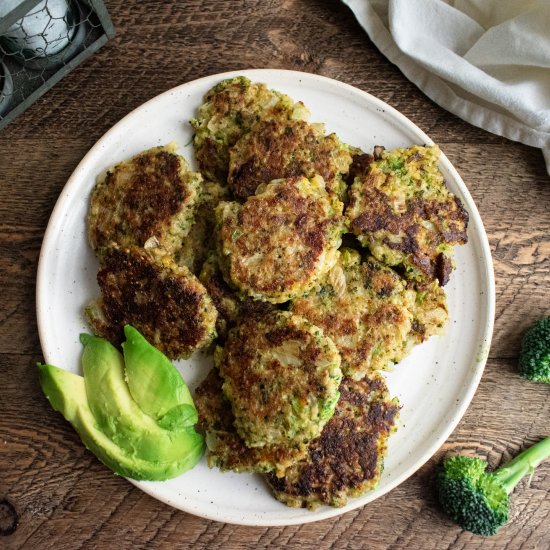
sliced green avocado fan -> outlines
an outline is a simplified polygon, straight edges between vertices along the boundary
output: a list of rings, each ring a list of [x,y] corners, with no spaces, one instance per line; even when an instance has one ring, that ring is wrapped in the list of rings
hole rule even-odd
[[[42,389],[54,409],[60,412],[74,427],[88,449],[117,474],[140,480],[163,480],[175,477],[195,466],[204,452],[204,438],[193,429],[198,418],[189,390],[175,366],[158,350],[148,343],[136,329],[126,325],[125,330],[126,341],[123,345],[124,356],[106,340],[86,334],[80,335],[84,348],[82,356],[83,377],[51,365],[38,364]]]

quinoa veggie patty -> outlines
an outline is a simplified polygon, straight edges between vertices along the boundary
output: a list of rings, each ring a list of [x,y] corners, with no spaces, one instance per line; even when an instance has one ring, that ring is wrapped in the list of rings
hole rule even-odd
[[[412,346],[423,341],[431,335],[439,333],[447,319],[445,293],[436,281],[429,283],[414,283],[403,279],[394,271],[371,257],[362,262],[360,252],[348,249],[341,249],[337,264],[308,294],[291,301],[290,310],[323,329],[324,333],[332,339],[341,355],[343,375],[356,379],[378,370],[386,369],[390,364],[399,362],[409,353]]]
[[[390,362],[399,362],[407,352],[407,336],[411,332],[413,292],[407,292],[401,278],[394,272],[373,259],[362,262],[360,254],[354,250],[342,249],[337,263],[316,287],[306,295],[293,301],[290,310],[322,328],[325,334],[333,340],[342,357],[342,370],[345,375],[358,380],[368,373],[387,368]]]
[[[291,446],[287,444],[277,445],[266,445],[262,447],[247,447],[242,439],[238,434],[233,423],[234,418],[230,403],[224,396],[222,390],[223,381],[216,369],[212,369],[196,390],[194,400],[199,416],[198,429],[205,434],[208,451],[207,459],[209,467],[217,467],[221,470],[231,470],[239,473],[250,472],[265,473],[273,471],[275,476],[282,476],[288,466],[305,457],[306,449],[304,445]]]
[[[322,331],[304,319],[288,312],[276,311],[263,316],[244,319],[242,323],[230,331],[224,348],[216,348],[215,362],[224,381],[223,392],[231,404],[235,420],[235,427],[247,446],[254,447],[283,444],[294,445],[308,441],[318,436],[322,428],[332,415],[339,396],[338,388],[341,380],[340,357],[332,341],[323,335]]]
[[[229,149],[261,119],[304,119],[310,115],[302,102],[296,103],[289,97],[279,92],[271,90],[261,83],[252,83],[247,77],[237,77],[222,81],[206,93],[203,104],[198,110],[197,117],[189,121],[195,130],[194,145],[196,158],[201,171],[206,178],[225,184],[227,179],[229,163]]]
[[[124,162],[118,164],[99,177],[92,193],[88,218],[88,235],[91,246],[100,256],[107,247],[117,244],[123,247],[135,246],[144,246],[150,240],[170,254],[180,247],[191,226],[200,195],[202,179],[201,174],[190,171],[187,163],[183,157],[175,153],[176,147],[173,143],[166,146],[149,149]]]
[[[172,359],[187,357],[195,351],[209,344],[215,336],[216,310],[204,287],[188,269],[177,265],[169,256],[155,257],[152,252],[138,247],[125,248],[113,247],[104,254],[97,277],[101,293],[100,297],[86,308],[86,315],[93,330],[96,334],[105,338],[115,345],[120,345],[124,339],[123,328],[128,323],[140,331],[148,341]]]
[[[389,265],[403,267],[406,277],[415,280],[438,280],[441,285],[447,284],[452,268],[451,256],[453,245],[466,243],[468,215],[460,200],[447,190],[443,176],[438,167],[440,149],[434,145],[387,151],[377,148],[373,161],[368,166],[365,173],[356,177],[349,191],[350,200],[346,213],[350,221],[350,228],[377,259]],[[360,165],[356,162],[351,171],[361,172]]]
[[[331,268],[336,258],[336,250],[340,244],[343,228],[342,203],[326,193],[322,178],[317,177],[310,180],[301,177],[277,180],[257,190],[257,194],[248,198],[243,205],[236,202],[221,202],[216,211],[217,224],[219,232],[218,256],[225,279],[244,294],[274,303],[281,303],[305,292],[314,285],[316,279]]]
[[[324,179],[327,191],[341,198],[345,190],[343,175],[347,173],[352,160],[347,147],[341,143],[335,134],[325,135],[323,124],[310,124],[301,120],[274,119],[259,122],[233,146],[230,152],[228,183],[236,198],[245,199],[255,193],[258,186],[276,179],[300,176],[311,178],[318,174]]]
[[[387,439],[394,430],[399,408],[397,400],[391,400],[383,378],[379,375],[357,381],[345,377],[340,387],[341,396],[332,419],[327,423],[319,437],[310,443],[307,457],[288,468],[283,478],[268,474],[266,478],[277,499],[291,507],[306,507],[312,510],[323,504],[338,507],[345,506],[348,497],[357,497],[377,486],[383,469],[383,460],[387,450]]]

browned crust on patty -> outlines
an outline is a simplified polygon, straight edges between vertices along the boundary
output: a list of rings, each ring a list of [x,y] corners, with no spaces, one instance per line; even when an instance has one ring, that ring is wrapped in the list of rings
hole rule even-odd
[[[341,250],[341,255],[337,264],[317,286],[309,293],[292,301],[290,310],[323,329],[324,333],[332,339],[342,357],[342,368],[344,375],[357,379],[373,371],[386,369],[390,363],[400,361],[407,353],[407,337],[411,328],[411,297],[406,294],[404,285],[401,279],[394,271],[370,257],[362,263],[358,253],[348,250]]]
[[[240,139],[230,151],[230,163],[228,183],[237,199],[245,199],[255,193],[258,186],[276,179],[302,176],[310,178],[317,174],[322,175],[329,193],[338,194],[343,186],[341,175],[347,172],[351,158],[334,133],[325,137],[322,129],[315,125],[299,120],[268,120],[259,122],[251,131]]]
[[[196,132],[194,139],[195,155],[201,170],[205,176],[223,184],[227,182],[229,159],[229,149],[260,120],[274,118],[288,118],[296,115],[295,108],[300,105],[299,111],[306,111],[302,103],[295,104],[288,96],[268,89],[264,83],[253,83],[245,77],[236,77],[221,82],[206,93],[203,105],[199,108],[197,118],[190,121]]]
[[[273,182],[262,192],[248,198],[244,206],[233,203],[221,203],[217,210],[220,239],[219,256],[225,279],[245,293],[264,300],[280,303],[304,292],[314,284],[315,279],[332,265],[335,251],[340,242],[342,220],[340,213],[342,205],[328,196],[324,190],[314,186],[314,181],[299,177]]]
[[[322,331],[304,319],[286,312],[277,311],[260,316],[244,319],[242,323],[230,331],[223,350],[217,350],[215,357],[217,366],[224,381],[223,390],[232,405],[237,430],[248,446],[259,446],[290,441],[297,443],[308,441],[319,434],[321,428],[332,414],[338,394],[338,387],[341,377],[340,358],[333,343],[322,335]]]
[[[346,180],[350,186],[354,181],[356,177],[365,176],[370,172],[370,166],[374,159],[373,155],[366,153],[356,153],[352,155],[352,160]]]
[[[460,200],[446,189],[443,177],[437,166],[440,151],[436,146],[426,147],[415,146],[408,149],[398,149],[388,152],[384,151],[367,167],[360,163],[353,168],[358,174],[350,190],[350,199],[346,212],[350,220],[350,228],[378,259],[394,265],[402,265],[405,269],[405,275],[417,279],[438,280],[442,286],[447,283],[453,267],[449,252],[451,246],[467,243],[468,214]]]
[[[199,415],[198,429],[206,435],[208,450],[208,462],[210,467],[217,467],[222,470],[229,470],[239,472],[266,472],[273,471],[275,476],[283,475],[284,471],[287,467],[305,456],[306,452],[304,445],[293,446],[287,445],[268,445],[258,448],[247,447],[242,439],[238,434],[234,426],[234,418],[229,401],[223,396],[222,387],[223,381],[216,369],[212,369],[196,390],[194,400]]]
[[[155,260],[148,252],[137,247],[125,249],[115,247],[110,249],[103,258],[97,277],[101,295],[97,302],[87,309],[87,315],[95,333],[107,339],[118,347],[124,339],[123,325],[130,324],[140,331],[146,339],[172,359],[186,357],[196,350],[208,344],[215,335],[216,311],[204,287],[186,267],[180,267],[167,257]]]
[[[92,194],[88,219],[88,236],[92,248],[98,253],[115,243],[124,246],[144,246],[148,239],[155,237],[169,252],[172,246],[177,246],[187,231],[186,226],[192,218],[198,195],[199,174],[188,171],[188,167],[184,158],[172,152],[172,146],[149,149],[107,171],[103,179],[99,178]]]
[[[289,506],[315,508],[321,504],[340,507],[345,505],[349,496],[354,497],[374,488],[377,484],[381,475],[388,437],[394,428],[399,408],[396,402],[391,400],[382,377],[375,376],[357,381],[345,378],[340,387],[341,396],[334,415],[324,428],[319,438],[310,443],[307,458],[290,467],[281,478],[268,474],[266,478],[276,497]]]
[[[450,258],[433,250],[442,244],[464,244],[467,240],[466,228],[468,215],[459,198],[454,196],[449,202],[441,202],[437,200],[412,199],[408,204],[405,212],[398,214],[393,212],[387,196],[376,188],[375,182],[379,175],[371,174],[364,179],[363,188],[369,198],[363,213],[351,221],[350,228],[357,234],[367,234],[382,230],[388,231],[393,234],[402,236],[401,240],[396,242],[388,238],[384,239],[384,244],[392,249],[400,251],[409,256],[410,262],[426,275],[429,280],[437,279],[442,286],[446,284],[452,271],[452,262]],[[422,232],[421,220],[427,220],[434,224],[436,229],[431,236],[431,241],[427,247],[419,238]],[[353,195],[350,204],[354,201]]]

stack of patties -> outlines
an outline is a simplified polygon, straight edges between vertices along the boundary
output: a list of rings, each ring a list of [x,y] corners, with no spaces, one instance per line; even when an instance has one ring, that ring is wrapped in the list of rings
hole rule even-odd
[[[304,319],[284,311],[274,311],[267,314],[247,318],[230,331],[223,348],[219,347],[215,353],[215,368],[196,391],[195,401],[199,414],[199,423],[206,433],[210,465],[242,472],[274,472],[281,476],[288,467],[306,456],[306,445],[319,436],[324,426],[332,416],[340,394],[338,389],[341,381],[340,357],[332,341],[324,336],[322,331]]]
[[[174,145],[153,148],[115,166],[99,177],[92,194],[88,218],[88,239],[101,264],[97,277],[101,293],[100,297],[86,308],[86,316],[94,333],[107,339],[117,346],[124,340],[123,326],[130,323],[141,332],[145,338],[172,359],[188,357],[197,350],[208,346],[216,335],[215,328],[217,311],[205,288],[194,274],[184,265],[179,265],[176,260],[191,229],[197,210],[202,208],[202,175],[191,171],[185,159],[176,153]]]
[[[195,392],[200,428],[206,435],[209,465],[226,471],[263,473],[276,498],[290,506],[316,507],[321,504],[336,506],[375,487],[380,478],[389,435],[394,431],[400,406],[390,396],[380,372],[403,359],[415,345],[442,331],[449,317],[443,288],[452,268],[452,246],[466,241],[467,216],[458,199],[447,190],[438,165],[439,149],[435,146],[386,151],[377,146],[371,156],[345,144],[334,134],[327,134],[322,124],[308,122],[309,113],[302,103],[243,77],[222,81],[208,92],[191,123],[195,130],[194,147],[200,174],[190,171],[184,159],[168,146],[149,150],[110,170],[94,189],[89,218],[89,238],[100,260],[100,298],[86,310],[94,331],[119,344],[124,323],[134,324],[153,344],[173,358],[186,357],[215,340],[214,367]]]
[[[333,134],[325,135],[323,125],[307,123],[307,108],[287,97],[241,77],[224,81],[208,92],[193,124],[196,131],[194,143],[199,168],[228,192],[215,210],[215,249],[211,251],[199,275],[218,309],[218,347],[215,353],[215,367],[195,392],[201,429],[206,433],[210,465],[234,472],[264,472],[277,498],[290,506],[344,505],[348,496],[357,496],[378,484],[389,435],[394,429],[398,408],[378,371],[403,358],[412,346],[440,330],[447,318],[444,291],[427,281],[422,292],[386,265],[356,250],[341,248],[341,239],[349,224],[344,209],[353,151]],[[374,159],[362,165],[357,155],[353,175],[364,177]]]

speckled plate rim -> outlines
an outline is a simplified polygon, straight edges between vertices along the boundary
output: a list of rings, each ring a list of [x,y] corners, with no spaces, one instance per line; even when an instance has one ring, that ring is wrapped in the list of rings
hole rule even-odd
[[[456,406],[447,418],[443,420],[439,430],[424,448],[420,456],[408,465],[405,470],[375,490],[361,497],[352,500],[343,508],[322,507],[314,512],[294,508],[291,515],[286,507],[281,512],[265,516],[260,513],[244,515],[233,510],[221,510],[215,506],[192,505],[163,494],[162,484],[130,481],[146,493],[160,501],[182,510],[208,519],[236,524],[256,526],[278,526],[307,523],[333,517],[358,508],[385,494],[403,482],[429,460],[451,434],[469,406],[480,381],[487,358],[492,336],[495,305],[495,289],[492,262],[488,240],[476,206],[465,184],[446,156],[442,152],[440,166],[459,193],[470,215],[469,235],[474,236],[479,248],[480,272],[484,285],[484,291],[478,305],[484,314],[484,322],[476,342],[475,358],[470,366],[471,377],[456,402]],[[384,113],[388,119],[418,136],[418,143],[434,143],[427,135],[402,114],[384,102],[364,91],[344,83],[325,77],[308,73],[271,69],[256,69],[229,72],[209,76],[189,82],[160,94],[132,111],[116,124],[92,147],[79,164],[63,189],[53,210],[44,237],[39,259],[36,293],[38,331],[45,360],[53,363],[56,357],[54,343],[49,332],[50,315],[48,299],[48,292],[51,276],[49,270],[57,236],[65,219],[68,207],[82,187],[81,172],[99,150],[104,142],[121,131],[131,121],[142,116],[152,107],[166,100],[169,96],[197,88],[206,89],[225,78],[244,75],[255,81],[267,81],[282,80],[335,91],[351,96],[358,102]]]

